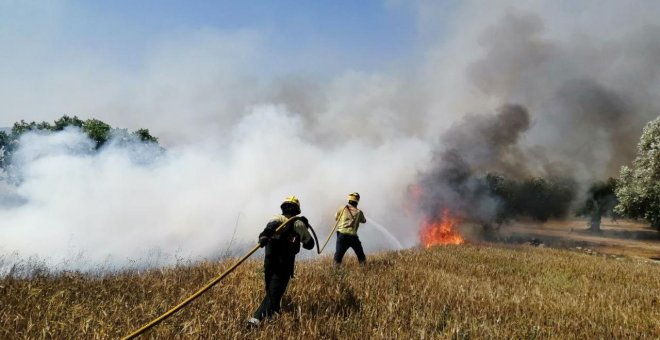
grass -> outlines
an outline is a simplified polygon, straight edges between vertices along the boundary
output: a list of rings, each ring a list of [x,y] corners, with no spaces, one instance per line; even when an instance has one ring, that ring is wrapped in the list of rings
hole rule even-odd
[[[187,338],[198,339],[252,338],[257,339],[288,338],[403,338],[522,338],[526,339],[543,338],[660,338],[660,265],[627,258],[615,259],[554,249],[519,246],[463,245],[382,253],[370,256],[368,265],[360,268],[351,257],[343,268],[334,268],[329,258],[297,262],[295,279],[291,282],[283,303],[283,313],[255,330],[245,330],[244,321],[255,309],[263,296],[262,264],[258,259],[249,261],[222,282],[181,311],[146,333],[143,338]],[[99,275],[75,273],[40,273],[29,279],[6,276],[0,280],[0,339],[46,338],[67,339],[94,339],[121,338],[180,302],[232,263],[206,263],[167,269]]]

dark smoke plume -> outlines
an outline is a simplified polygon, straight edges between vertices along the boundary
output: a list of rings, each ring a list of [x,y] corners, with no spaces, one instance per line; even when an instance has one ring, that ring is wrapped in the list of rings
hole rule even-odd
[[[520,137],[530,126],[530,118],[528,110],[520,105],[513,104],[501,106],[494,115],[468,115],[463,120],[451,127],[441,140],[446,149],[446,153],[455,154],[462,159],[472,172],[494,171],[510,174],[515,177],[521,177],[527,174],[526,165],[526,159],[518,144]],[[453,156],[443,156],[441,157],[451,159]]]
[[[469,219],[487,224],[523,216],[541,220],[564,217],[588,196],[588,189],[592,184],[618,174],[620,168],[634,157],[634,147],[644,124],[660,113],[660,103],[656,96],[650,95],[660,84],[657,65],[660,58],[660,26],[650,26],[628,30],[617,37],[600,41],[576,37],[562,40],[548,38],[543,17],[512,9],[483,34],[480,41],[484,54],[468,66],[467,75],[473,86],[492,101],[504,103],[514,102],[520,105],[505,105],[494,114],[471,115],[451,127],[441,138],[442,149],[436,152],[432,169],[421,176],[419,183],[425,215],[433,219],[442,208],[450,208]]]
[[[527,166],[529,158],[519,144],[522,135],[530,128],[530,118],[528,110],[520,105],[511,104],[503,106],[493,114],[467,116],[461,123],[455,125],[444,135],[442,140],[446,149],[436,155],[435,161],[438,166],[421,178],[419,186],[423,211],[427,218],[438,219],[441,211],[448,209],[468,220],[479,223],[486,228],[519,217],[529,217],[543,222],[551,218],[562,218],[566,216],[576,195],[575,189],[575,181],[569,178],[551,177],[547,178],[535,177],[533,173]]]
[[[520,103],[532,111],[534,124],[528,132],[527,148],[543,146],[542,151],[526,161],[537,176],[565,176],[577,178],[584,190],[593,182],[617,175],[621,166],[630,162],[634,156],[634,147],[644,125],[660,113],[660,104],[656,96],[651,95],[659,82],[657,67],[660,55],[660,26],[650,26],[628,31],[616,39],[612,38],[601,41],[576,39],[554,40],[547,38],[543,20],[538,15],[512,10],[483,35],[481,40],[485,56],[471,64],[468,70],[469,79],[483,94],[501,101]],[[553,165],[541,161],[540,154],[550,160]]]
[[[443,209],[447,208],[469,219],[485,224],[501,218],[504,212],[513,209],[522,211],[528,207],[518,207],[520,203],[507,200],[508,194],[522,194],[528,191],[520,189],[515,191],[508,190],[507,195],[497,195],[502,192],[502,185],[493,186],[498,183],[492,181],[492,173],[507,174],[507,179],[524,179],[529,177],[530,173],[526,166],[526,157],[518,142],[522,135],[530,126],[529,112],[521,105],[511,104],[500,107],[494,114],[478,115],[471,115],[449,129],[442,139],[445,149],[435,155],[434,161],[438,166],[421,177],[420,184],[422,208],[427,217],[436,218]]]

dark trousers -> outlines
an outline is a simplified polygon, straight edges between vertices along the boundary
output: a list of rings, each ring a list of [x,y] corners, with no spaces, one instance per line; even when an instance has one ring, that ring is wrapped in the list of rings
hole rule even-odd
[[[266,294],[261,304],[254,314],[254,318],[261,320],[274,314],[279,312],[281,300],[285,292],[291,276],[292,276],[293,258],[289,259],[276,258],[272,259],[266,258],[264,262],[265,276],[265,292]]]
[[[357,235],[350,235],[344,234],[337,232],[336,251],[334,257],[334,261],[336,264],[340,264],[346,252],[350,248],[352,248],[357,256],[359,263],[365,263],[366,259],[361,243]]]

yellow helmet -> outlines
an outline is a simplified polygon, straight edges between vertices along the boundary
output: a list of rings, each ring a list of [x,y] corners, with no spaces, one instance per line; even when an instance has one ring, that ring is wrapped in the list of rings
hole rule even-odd
[[[288,196],[290,197],[286,197],[281,205],[282,212],[289,209],[285,208],[288,206],[293,206],[293,210],[290,210],[292,213],[296,214],[296,215],[300,213],[300,203],[299,199],[295,196]]]
[[[359,193],[355,192],[352,193],[347,196],[348,201],[350,201],[359,202],[360,198],[360,197]]]
[[[288,198],[287,196],[283,202],[283,204],[288,203],[293,204],[299,207],[300,207],[300,203],[298,198],[295,196],[289,196]]]

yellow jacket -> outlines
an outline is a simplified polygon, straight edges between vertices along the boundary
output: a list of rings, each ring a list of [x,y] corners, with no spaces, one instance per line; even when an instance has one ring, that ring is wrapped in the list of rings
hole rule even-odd
[[[350,235],[357,235],[357,231],[360,223],[365,223],[367,222],[363,212],[359,209],[348,204],[338,210],[335,215],[335,219],[338,223],[337,231],[340,233]]]

